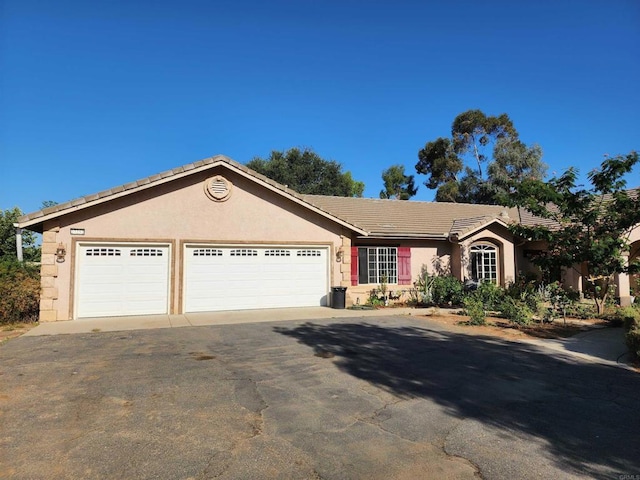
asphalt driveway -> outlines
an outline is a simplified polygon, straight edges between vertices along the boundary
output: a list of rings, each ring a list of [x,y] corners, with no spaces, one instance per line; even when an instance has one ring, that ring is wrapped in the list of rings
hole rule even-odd
[[[0,478],[279,479],[556,478],[615,478],[640,474],[639,373],[598,364],[533,345],[447,331],[442,325],[409,317],[377,317],[245,324],[18,338],[0,346]]]

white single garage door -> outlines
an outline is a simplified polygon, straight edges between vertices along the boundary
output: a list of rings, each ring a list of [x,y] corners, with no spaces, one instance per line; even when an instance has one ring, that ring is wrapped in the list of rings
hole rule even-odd
[[[321,306],[327,304],[328,278],[328,249],[324,247],[315,248],[267,247],[248,247],[186,246],[185,251],[184,302],[184,312],[232,310],[287,307]]]
[[[154,314],[164,314],[168,313],[169,277],[169,261],[170,253],[168,245],[80,244],[78,250],[77,286],[76,293],[77,297],[76,317],[97,317]]]

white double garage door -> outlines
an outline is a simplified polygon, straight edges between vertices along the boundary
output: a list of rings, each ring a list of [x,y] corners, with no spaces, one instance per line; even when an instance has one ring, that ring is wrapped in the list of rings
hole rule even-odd
[[[327,246],[296,247],[282,246],[244,246],[186,245],[183,250],[182,283],[182,312],[195,312],[290,307],[318,306],[327,304],[329,266]],[[76,318],[155,314],[169,313],[172,254],[170,244],[85,244],[81,243],[77,249],[76,272]]]

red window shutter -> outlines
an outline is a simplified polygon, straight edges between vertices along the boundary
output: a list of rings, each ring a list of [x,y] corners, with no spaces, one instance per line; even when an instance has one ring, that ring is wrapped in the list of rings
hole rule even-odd
[[[398,255],[398,285],[410,285],[412,280],[411,271],[411,249],[408,247],[398,247],[397,253]]]
[[[358,286],[358,247],[351,247],[351,286]]]

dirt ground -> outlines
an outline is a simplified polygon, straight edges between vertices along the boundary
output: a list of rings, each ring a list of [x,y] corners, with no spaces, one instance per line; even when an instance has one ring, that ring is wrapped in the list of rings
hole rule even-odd
[[[18,324],[4,325],[0,327],[0,344],[12,338],[18,337],[25,333],[31,329],[36,327],[39,323],[22,323]]]
[[[585,319],[567,318],[566,323],[561,320],[557,320],[552,323],[543,324],[538,322],[525,326],[517,326],[502,318],[492,317],[487,317],[485,325],[466,325],[462,322],[469,321],[469,317],[452,313],[442,314],[435,310],[432,314],[424,315],[425,318],[444,324],[453,329],[458,329],[472,333],[494,336],[507,339],[530,338],[541,338],[546,339],[565,338],[593,328],[601,328],[608,325],[607,320],[595,319]]]

